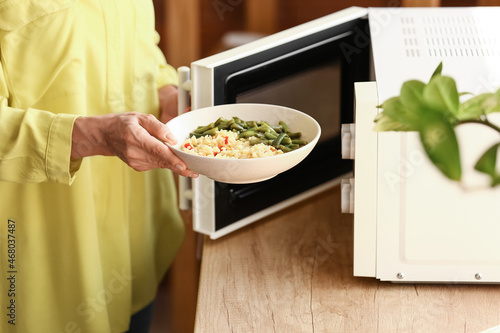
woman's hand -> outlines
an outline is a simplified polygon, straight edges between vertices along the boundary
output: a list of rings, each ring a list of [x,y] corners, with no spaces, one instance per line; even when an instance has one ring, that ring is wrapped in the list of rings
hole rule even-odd
[[[164,86],[158,90],[159,104],[160,111],[159,118],[161,122],[166,123],[178,115],[178,106],[177,87],[172,85]]]
[[[178,99],[177,92],[178,88],[172,85],[168,85],[163,87],[158,90],[159,101],[160,111],[160,115],[159,117],[161,122],[166,123],[178,115]],[[187,112],[192,109],[188,106],[183,112]]]
[[[186,164],[173,153],[164,142],[172,144],[176,143],[168,127],[152,115],[133,112],[110,114],[99,116],[77,118],[73,129],[71,158],[76,159],[96,155],[117,156],[136,171],[144,171],[156,168],[167,168],[185,177],[199,177],[196,173],[186,168]]]

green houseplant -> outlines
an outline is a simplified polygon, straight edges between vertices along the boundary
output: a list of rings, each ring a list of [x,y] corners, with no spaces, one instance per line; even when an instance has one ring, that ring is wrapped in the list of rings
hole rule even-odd
[[[443,64],[440,63],[427,84],[416,80],[406,81],[401,88],[400,95],[386,100],[379,106],[383,111],[379,113],[375,119],[375,131],[418,131],[422,144],[427,155],[434,165],[448,178],[455,181],[460,181],[462,176],[462,169],[460,161],[460,150],[455,130],[457,126],[467,123],[477,123],[492,128],[500,134],[500,128],[488,120],[488,114],[500,111],[500,89],[492,93],[484,93],[472,97],[460,103],[460,97],[470,93],[459,93],[454,78],[442,75]],[[475,164],[475,169],[490,176],[492,187],[500,184],[500,176],[496,168],[497,151],[500,146],[500,137],[498,142],[486,150]]]

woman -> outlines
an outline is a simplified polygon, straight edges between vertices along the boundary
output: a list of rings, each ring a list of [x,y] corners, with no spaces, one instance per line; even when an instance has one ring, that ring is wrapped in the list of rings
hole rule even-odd
[[[170,169],[184,176],[198,177],[162,143],[170,140],[168,128],[155,118],[166,121],[176,114],[176,73],[166,62],[157,46],[158,36],[155,31],[153,6],[150,0],[34,0],[3,2],[0,7],[0,131],[0,201],[2,264],[1,294],[3,314],[0,326],[3,332],[124,332],[128,330],[131,316],[152,304],[158,286],[182,241],[184,226],[177,210],[175,192]]]

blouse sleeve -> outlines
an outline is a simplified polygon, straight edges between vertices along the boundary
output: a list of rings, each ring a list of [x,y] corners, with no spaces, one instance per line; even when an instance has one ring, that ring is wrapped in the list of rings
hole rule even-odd
[[[9,92],[3,69],[0,62],[0,131],[2,138],[0,142],[0,181],[4,181],[24,183],[37,183],[47,181],[69,184],[73,181],[75,173],[79,166],[79,161],[71,161],[71,143],[73,124],[78,115],[56,114],[47,111],[30,108],[26,110],[9,107]]]
[[[157,88],[160,88],[166,85],[177,85],[178,83],[177,72],[175,68],[167,63],[165,57],[160,48],[156,46],[156,57],[159,64],[159,70],[156,79]],[[156,45],[158,45],[160,38],[159,34],[155,30],[155,41]]]

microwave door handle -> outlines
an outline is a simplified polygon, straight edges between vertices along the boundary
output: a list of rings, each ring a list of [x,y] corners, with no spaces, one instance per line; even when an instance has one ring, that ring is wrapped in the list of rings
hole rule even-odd
[[[190,105],[191,80],[190,79],[190,67],[183,66],[178,69],[178,115],[183,114]],[[184,210],[189,210],[191,207],[192,197],[192,186],[191,179],[183,176],[179,176],[178,188],[179,192],[179,209]]]
[[[182,115],[190,105],[191,82],[190,77],[190,67],[183,66],[178,68],[178,115]]]

